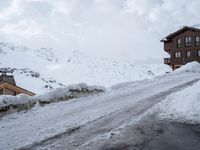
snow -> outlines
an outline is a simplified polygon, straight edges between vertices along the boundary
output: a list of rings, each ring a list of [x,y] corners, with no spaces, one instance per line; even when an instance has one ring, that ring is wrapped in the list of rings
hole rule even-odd
[[[45,102],[49,102],[54,101],[59,98],[70,99],[76,97],[77,97],[78,94],[79,92],[83,94],[85,93],[86,94],[88,93],[89,96],[90,92],[94,92],[96,91],[97,93],[101,92],[105,92],[106,90],[107,89],[101,86],[93,86],[95,85],[90,86],[85,83],[79,83],[81,84],[76,84],[70,85],[64,88],[58,88],[52,91],[39,95],[37,95],[31,98],[31,99],[36,100],[34,99]],[[74,91],[75,93],[73,93]],[[76,93],[77,91],[78,93]]]
[[[58,88],[52,91],[44,93],[44,94],[37,95],[32,97],[24,94],[20,94],[16,96],[1,95],[0,98],[0,109],[12,105],[12,106],[15,105],[24,104],[33,103],[37,101],[42,102],[54,102],[61,98],[64,100],[75,98],[88,95],[96,94],[101,92],[105,92],[106,90],[104,87],[100,86],[94,86],[92,85],[90,86],[85,83],[82,83],[78,84],[70,85],[64,88]],[[82,95],[77,95],[80,94]]]
[[[129,82],[146,79],[150,79],[154,78],[159,75],[162,75],[171,70],[167,65],[162,64],[158,64],[136,65],[132,62],[129,61],[125,62],[113,60],[106,58],[97,58],[89,57],[79,51],[75,50],[71,53],[63,54],[62,57],[58,57],[55,52],[56,50],[49,48],[33,49],[21,46],[16,46],[10,43],[0,42],[0,68],[10,67],[15,69],[14,75],[16,80],[17,85],[37,94],[41,94],[57,88],[65,86],[84,82],[91,85],[101,85],[105,87],[109,87],[116,84],[124,82]],[[35,74],[38,75],[40,76],[35,76]]]
[[[133,117],[133,115],[140,115],[142,108],[144,107],[147,109],[151,107],[151,103],[150,102],[154,100],[153,97],[157,97],[164,92],[168,93],[170,94],[174,89],[182,86],[182,85],[187,86],[187,83],[199,79],[199,73],[185,72],[186,73],[174,74],[166,74],[166,75],[157,77],[151,80],[146,80],[135,82],[131,82],[124,84],[119,85],[103,94],[98,96],[77,99],[56,103],[52,103],[48,105],[35,107],[29,111],[25,112],[21,112],[13,114],[7,115],[0,119],[0,144],[2,149],[14,149],[26,147],[57,135],[64,133],[69,132],[74,129],[84,126],[89,123],[104,117],[108,117],[112,124],[109,125],[124,128],[122,127],[126,127],[126,123],[129,122],[129,117]],[[98,128],[106,122],[99,123],[94,128]],[[98,133],[97,137],[103,138]],[[116,118],[115,114],[119,114]],[[68,140],[64,142],[71,142]],[[122,120],[123,124],[120,124]],[[108,132],[110,133],[110,129]]]
[[[25,47],[20,46],[16,46],[12,44],[3,42],[0,42],[0,68],[7,68],[14,69],[14,75],[17,85],[37,94],[43,93],[49,91],[49,89],[44,86],[48,85],[54,88],[61,87],[63,86],[59,85],[60,81],[57,79],[55,83],[54,78],[50,75],[47,69],[48,66],[54,66],[56,62],[56,57],[53,53],[51,49],[48,50],[43,48],[39,50],[39,49],[36,50]],[[48,54],[51,53],[51,55]],[[44,53],[41,52],[43,51]],[[42,56],[45,55],[44,57]]]
[[[174,73],[180,73],[189,72],[200,73],[200,63],[199,63],[195,61],[193,62],[187,63],[187,64],[181,67],[174,71]]]
[[[30,102],[33,101],[30,97],[24,94],[20,94],[20,95],[15,96],[1,95],[0,98],[0,108],[5,107],[11,105],[25,104]]]
[[[199,92],[200,86],[200,82],[198,82],[192,86],[190,86],[187,88],[183,90],[173,93],[170,95],[163,101],[154,108],[160,111],[161,111],[160,116],[161,118],[172,119],[178,121],[194,123],[195,122],[200,122],[200,90]],[[200,63],[196,62],[192,62],[190,63],[189,63],[176,70],[172,73],[170,74],[177,75],[178,75],[186,73],[193,73],[197,74],[200,73]]]
[[[194,123],[194,122],[199,123],[200,123],[200,90],[199,92],[200,86],[200,82],[199,82],[195,84],[194,85],[187,88],[178,92],[174,93],[169,96],[162,102],[158,105],[159,110],[163,111],[162,112],[160,115],[161,118],[165,118],[172,119],[178,121]]]
[[[10,105],[15,105],[39,101],[48,102],[52,102],[61,97],[68,98],[81,92],[91,92],[96,90],[105,91],[105,93],[87,97],[76,97],[68,101],[63,101],[42,106],[38,105],[29,110],[13,113],[0,118],[0,141],[1,149],[28,149],[27,147],[41,142],[55,136],[64,134],[88,125],[88,130],[94,130],[106,128],[107,132],[101,133],[92,133],[94,138],[84,141],[81,146],[85,147],[90,143],[99,141],[108,138],[114,134],[121,135],[120,130],[137,121],[145,114],[147,114],[149,109],[156,112],[161,119],[168,119],[182,122],[200,123],[200,93],[198,89],[200,88],[200,64],[196,62],[190,63],[171,73],[165,74],[170,69],[163,65],[143,65],[137,66],[130,63],[118,62],[107,59],[94,60],[84,56],[78,52],[65,61],[59,59],[52,53],[42,49],[38,52],[27,48],[16,47],[5,43],[0,43],[0,47],[4,47],[0,51],[0,60],[0,66],[8,67],[3,62],[9,59],[8,66],[17,68],[16,74],[17,83],[28,88],[32,85],[35,89],[39,89],[38,93],[42,93],[34,97],[30,97],[25,95],[18,95],[17,97],[7,96],[0,96],[0,108],[6,107]],[[110,88],[106,91],[104,87],[98,86],[87,86],[88,83],[96,83],[94,85],[105,85]],[[51,91],[42,89],[46,84],[51,86],[55,89]],[[63,143],[68,146],[68,142],[73,142],[74,139],[68,139]],[[59,84],[61,80],[65,85],[70,85],[61,88]],[[10,58],[17,56],[19,53],[20,57],[13,61]],[[39,73],[39,78],[32,77],[34,73]],[[20,62],[26,54],[27,56],[23,63]],[[80,81],[80,84],[71,85],[68,83],[75,83]],[[96,121],[96,124],[90,128],[91,123]],[[33,56],[37,58],[37,64],[32,58]],[[101,122],[102,117],[106,119]],[[86,83],[82,83],[84,80]]]

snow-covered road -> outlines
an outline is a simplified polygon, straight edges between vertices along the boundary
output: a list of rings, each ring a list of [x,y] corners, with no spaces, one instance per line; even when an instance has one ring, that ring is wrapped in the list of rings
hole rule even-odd
[[[196,82],[200,79],[200,74],[187,72],[189,73],[178,73],[170,74],[158,77],[152,80],[146,80],[138,82],[120,84],[115,86],[106,93],[96,96],[51,104],[42,107],[38,106],[27,112],[22,112],[14,114],[8,115],[0,119],[0,141],[1,149],[18,149],[22,148],[39,149],[98,149],[97,142],[99,146],[105,140],[110,138],[115,134],[120,134],[120,129],[126,128],[126,125],[130,123],[141,119],[144,114],[157,103],[165,99],[165,97],[173,92],[181,90]]]

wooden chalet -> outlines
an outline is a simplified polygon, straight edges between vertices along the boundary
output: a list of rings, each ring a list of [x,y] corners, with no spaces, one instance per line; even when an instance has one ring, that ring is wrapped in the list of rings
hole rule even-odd
[[[0,71],[0,95],[10,95],[15,96],[22,93],[26,94],[30,96],[34,96],[35,94],[27,90],[17,86],[15,82],[14,76],[11,74],[12,75],[7,75],[7,73],[11,73],[13,72],[4,71]]]
[[[200,29],[186,26],[181,29],[169,35],[160,41],[164,43],[164,49],[170,56],[170,58],[164,58],[164,63],[170,66],[173,70],[180,67],[180,66],[184,65],[189,62],[195,61],[200,62]]]

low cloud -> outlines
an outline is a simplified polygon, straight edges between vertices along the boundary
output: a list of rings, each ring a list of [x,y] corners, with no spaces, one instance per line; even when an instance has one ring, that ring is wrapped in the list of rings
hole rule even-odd
[[[120,0],[60,0],[53,1],[49,0],[1,0],[0,5],[0,40],[2,40],[13,43],[33,47],[53,47],[59,54],[66,55],[72,50],[79,50],[89,55],[96,56],[111,57],[116,59],[145,61],[145,62],[157,60],[161,61],[165,54],[163,51],[162,43],[159,42],[163,37],[184,25],[190,25],[199,24],[200,16],[199,17],[200,11],[198,7],[200,5],[200,1],[196,0],[192,1],[186,0]]]

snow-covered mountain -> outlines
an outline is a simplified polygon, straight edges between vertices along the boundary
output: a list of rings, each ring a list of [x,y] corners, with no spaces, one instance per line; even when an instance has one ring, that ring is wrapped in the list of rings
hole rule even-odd
[[[52,49],[40,48],[42,49],[32,49],[25,47],[16,46],[12,44],[8,43],[1,42],[0,45],[0,68],[3,68],[10,69],[14,70],[14,74],[17,85],[18,85],[32,91],[36,93],[39,93],[53,89],[57,87],[64,86],[64,84],[63,84],[57,80],[54,79],[52,75],[49,74],[49,69],[48,71],[49,66],[52,66],[57,63],[57,59]]]
[[[36,93],[43,93],[43,92],[67,85],[76,83],[85,82],[88,84],[95,84],[102,85],[107,87],[122,82],[126,82],[145,79],[154,77],[158,75],[164,74],[166,72],[171,70],[168,66],[162,64],[140,65],[135,65],[130,62],[124,62],[114,61],[107,58],[98,58],[88,57],[80,51],[75,50],[71,53],[67,53],[62,55],[62,57],[58,56],[55,50],[50,48],[50,49],[47,48],[33,49],[21,46],[16,46],[10,43],[0,42],[0,68],[5,68],[14,69],[14,74],[16,81],[18,85]]]

